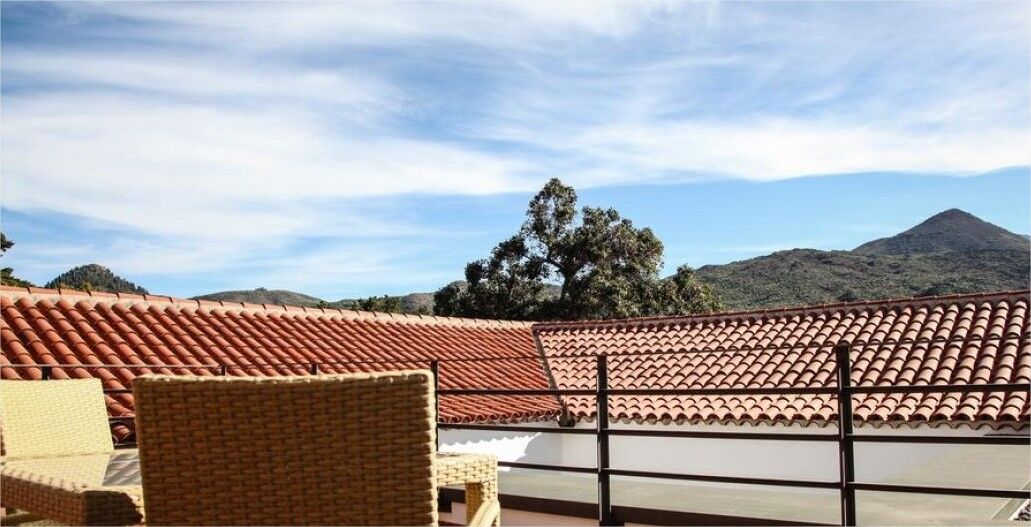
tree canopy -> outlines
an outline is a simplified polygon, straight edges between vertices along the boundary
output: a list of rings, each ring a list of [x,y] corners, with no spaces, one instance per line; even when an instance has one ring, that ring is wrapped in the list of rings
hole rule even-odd
[[[526,220],[517,234],[499,243],[488,258],[468,263],[465,269],[465,282],[454,282],[437,291],[434,297],[436,314],[502,319],[558,320],[614,318],[713,312],[720,306],[711,289],[698,281],[689,267],[681,266],[673,276],[663,279],[659,275],[663,262],[663,245],[650,229],[636,227],[615,210],[585,206],[578,210],[576,191],[556,178],[549,181],[529,203]]]
[[[367,298],[358,299],[354,303],[354,307],[359,310],[392,313],[430,314],[428,307],[410,307],[405,305],[404,297],[384,295],[382,296],[371,296]]]

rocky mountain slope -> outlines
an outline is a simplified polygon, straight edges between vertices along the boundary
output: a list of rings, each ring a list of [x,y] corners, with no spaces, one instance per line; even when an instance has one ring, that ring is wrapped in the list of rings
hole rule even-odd
[[[876,255],[929,254],[947,252],[1004,251],[1009,250],[1027,252],[1030,245],[1026,237],[1013,233],[958,209],[951,209],[935,215],[916,226],[897,235],[872,241],[861,245],[852,251],[859,254]]]
[[[728,264],[704,266],[696,270],[700,279],[714,286],[728,309],[748,309],[882,298],[920,296],[1027,288],[1030,280],[1031,246],[1027,238],[996,226],[958,209],[952,209],[935,215],[913,228],[894,236],[868,242],[851,251],[825,251],[810,249],[795,249]]]

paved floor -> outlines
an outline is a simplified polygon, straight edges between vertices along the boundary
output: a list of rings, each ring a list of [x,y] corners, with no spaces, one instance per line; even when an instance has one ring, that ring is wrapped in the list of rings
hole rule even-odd
[[[837,492],[818,489],[793,489],[737,485],[674,483],[634,478],[613,478],[613,503],[617,505],[794,521],[836,523],[840,521],[840,504]],[[859,523],[870,525],[1020,525],[1004,520],[1017,501],[1005,499],[877,492],[860,492],[856,498]],[[909,484],[1013,489],[1028,488],[1031,449],[1020,447],[1004,448],[976,445],[953,449],[884,482]],[[501,474],[501,493],[596,503],[596,481],[591,477],[524,471],[512,471]]]

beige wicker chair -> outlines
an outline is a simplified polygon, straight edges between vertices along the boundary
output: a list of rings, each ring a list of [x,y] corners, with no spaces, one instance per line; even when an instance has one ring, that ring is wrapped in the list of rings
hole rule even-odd
[[[266,378],[144,376],[137,379],[134,387],[146,523],[155,525],[429,525],[438,523],[435,457],[435,421],[431,372],[427,371],[402,371],[386,373]],[[496,501],[485,505],[485,526],[496,519]]]
[[[36,381],[6,380],[0,382],[0,451],[6,459],[61,456],[68,455],[110,453],[114,448],[101,381],[97,379]]]

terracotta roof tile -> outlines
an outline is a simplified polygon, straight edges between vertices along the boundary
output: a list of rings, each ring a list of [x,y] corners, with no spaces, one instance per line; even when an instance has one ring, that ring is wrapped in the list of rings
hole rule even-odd
[[[217,375],[217,368],[189,369],[180,366],[226,365],[229,375],[307,374],[310,362],[320,363],[320,371],[330,373],[420,367],[427,368],[431,359],[441,359],[440,382],[443,388],[545,388],[549,386],[528,323],[404,316],[347,311],[178,300],[162,296],[118,295],[4,287],[0,289],[0,337],[3,351],[0,366],[26,364],[109,366],[104,368],[54,368],[54,378],[99,377],[107,389],[128,389],[137,375],[151,372],[205,375]],[[441,420],[452,422],[480,420],[507,421],[554,418],[560,409],[555,397],[444,397],[440,401]],[[114,416],[131,415],[133,406],[131,394],[107,395],[109,411]],[[40,379],[40,369],[0,368],[3,378]],[[132,431],[119,424],[115,432],[124,439]],[[501,359],[484,362],[462,361],[472,357],[491,357]],[[146,368],[116,367],[130,365],[152,367]]]
[[[446,388],[547,388],[549,375],[562,388],[594,388],[595,355],[610,353],[611,386],[631,388],[736,388],[801,386],[834,387],[836,374],[830,346],[844,339],[853,342],[852,383],[864,385],[1031,382],[1028,291],[861,303],[698,316],[573,323],[550,323],[534,325],[539,350],[528,323],[397,315],[343,310],[181,300],[160,296],[121,295],[0,287],[0,365],[35,364],[107,365],[116,367],[54,369],[56,378],[96,376],[110,389],[128,389],[136,375],[149,372],[216,375],[216,368],[188,369],[183,366],[225,365],[230,375],[306,374],[308,364],[316,361],[324,372],[365,371],[403,367],[426,367],[429,359],[441,359],[441,385]],[[836,419],[836,401],[830,395],[756,396],[615,396],[609,404],[615,419],[651,422],[703,421],[828,423]],[[870,423],[984,423],[1017,426],[1028,422],[1028,393],[996,394],[873,394],[855,397],[856,419]],[[440,410],[444,421],[553,419],[560,411],[555,397],[442,397]],[[562,401],[575,417],[590,418],[595,410],[592,397],[565,397]],[[131,394],[108,395],[111,415],[131,415]],[[3,378],[39,378],[39,369],[0,368]],[[496,359],[486,362],[468,361],[482,356]],[[122,425],[117,430],[123,437],[131,432]],[[542,365],[539,352],[549,356]]]
[[[852,341],[852,384],[862,385],[966,384],[971,383],[1027,383],[1031,377],[1031,331],[1028,317],[1029,291],[882,301],[685,317],[669,317],[616,321],[538,323],[533,329],[556,382],[561,388],[594,388],[595,354],[632,354],[609,358],[610,388],[705,388],[836,387],[836,369],[831,347],[841,340]],[[613,397],[609,405],[614,419],[639,422],[702,421],[830,422],[837,419],[836,402],[831,395],[766,396],[639,396]],[[853,402],[857,420],[870,423],[983,423],[992,426],[1026,426],[1029,419],[1028,393],[1003,394],[858,394]],[[593,418],[596,406],[590,397],[563,397],[563,401],[577,418]]]

